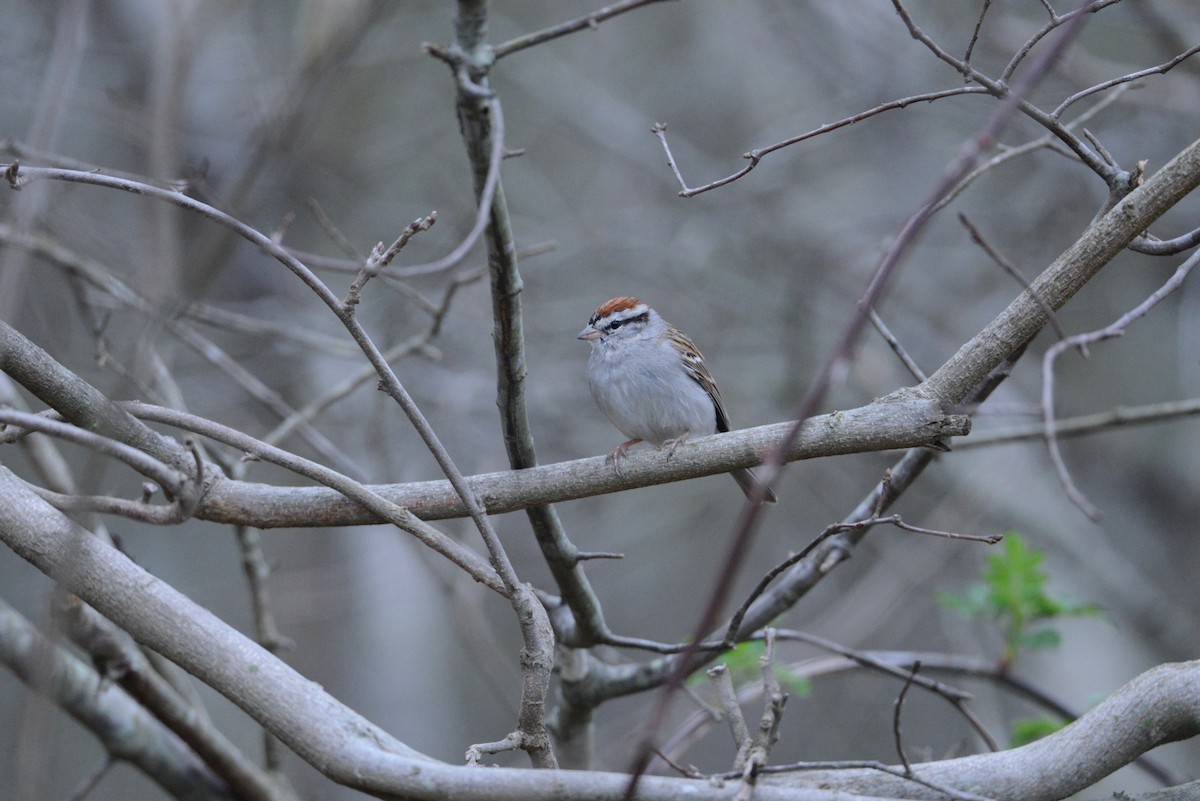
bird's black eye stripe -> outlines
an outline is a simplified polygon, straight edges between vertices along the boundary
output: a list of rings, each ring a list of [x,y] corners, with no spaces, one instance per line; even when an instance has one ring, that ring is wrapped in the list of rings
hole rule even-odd
[[[638,323],[644,323],[648,321],[649,311],[632,317],[623,319],[619,318],[613,320],[604,328],[610,332],[616,330],[622,326],[627,324]]]

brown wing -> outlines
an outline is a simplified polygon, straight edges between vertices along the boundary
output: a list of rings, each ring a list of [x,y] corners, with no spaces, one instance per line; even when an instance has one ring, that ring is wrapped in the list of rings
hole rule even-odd
[[[715,410],[717,432],[730,432],[730,423],[719,390],[706,366],[702,355],[693,342],[685,335],[672,326],[669,335],[681,348],[685,370],[708,394],[713,402]]]

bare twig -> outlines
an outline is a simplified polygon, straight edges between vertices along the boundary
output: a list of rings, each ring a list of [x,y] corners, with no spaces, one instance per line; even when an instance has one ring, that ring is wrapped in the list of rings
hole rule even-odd
[[[893,713],[893,731],[895,746],[906,776],[911,777],[913,773],[912,768],[904,748],[901,725],[901,714],[904,700],[913,682],[920,669],[920,662],[918,661],[913,664],[909,677],[905,682],[894,704]]]
[[[760,771],[767,764],[771,751],[778,739],[783,710],[788,697],[782,690],[774,674],[774,657],[775,631],[769,627],[764,633],[764,650],[758,661],[762,678],[763,694],[763,710],[757,730],[744,752],[739,749],[738,760],[735,764],[735,769],[740,767],[742,784],[736,797],[737,801],[750,801]]]
[[[989,257],[1024,288],[1038,304],[1061,339],[1065,339],[1067,335],[1050,305],[1031,286],[1028,280],[1021,273],[1018,268],[995,249],[983,236],[976,226],[963,213],[959,213],[958,218],[962,225],[967,228],[971,238]],[[1080,351],[1086,356],[1086,349]]]
[[[489,106],[493,112],[493,122],[496,132],[493,141],[485,179],[479,192],[476,216],[471,229],[461,242],[450,253],[432,262],[391,270],[390,275],[403,278],[439,274],[460,264],[477,242],[488,224],[492,210],[492,205],[500,178],[500,169],[504,154],[503,119],[498,101],[489,101]]]
[[[515,38],[492,47],[493,59],[498,60],[511,54],[581,30],[594,30],[603,22],[618,15],[663,0],[622,0],[599,9],[582,17]]]
[[[1073,158],[1074,154],[1062,145],[1057,137],[1052,132],[1020,145],[1011,147],[999,146],[999,152],[967,174],[937,205],[935,210],[939,210],[954,200],[979,177],[1009,161],[1039,149],[1045,148],[1069,158]],[[1064,126],[1066,130],[1071,131],[1084,124],[1096,115],[1113,104],[1128,90],[1139,88],[1137,84],[1126,84],[1117,87],[1076,118]]]
[[[363,259],[354,246],[326,213],[316,198],[309,197],[308,202],[308,207],[328,238],[348,257],[361,263]]]
[[[953,67],[967,79],[978,84],[1010,108],[1019,111],[1046,128],[1072,150],[1080,159],[1109,185],[1119,179],[1120,171],[1104,162],[1069,130],[1028,101],[1029,90],[1059,58],[1079,32],[1085,12],[1095,11],[1118,0],[1100,0],[1081,4],[1075,11],[1057,18],[1043,32],[1062,26],[1064,31],[1012,87],[1007,83],[1012,74],[1008,70],[1000,80],[991,78],[951,55],[919,27],[901,0],[892,0],[893,6],[911,35],[939,59]],[[1013,58],[1018,62],[1042,37],[1036,36],[1026,42],[1023,52]]]
[[[908,683],[916,685],[944,699],[962,716],[991,751],[999,751],[999,745],[992,735],[967,705],[972,698],[970,694],[939,682],[915,675],[911,669],[905,669],[883,662],[865,654],[809,633],[791,629],[779,629],[776,635],[781,639],[795,640],[808,643],[850,659],[864,667],[891,675]]]
[[[1020,64],[1043,38],[1064,24],[1073,20],[1081,19],[1083,15],[1097,12],[1108,6],[1121,2],[1121,0],[1083,0],[1071,11],[1061,15],[1055,12],[1046,0],[1042,0],[1043,4],[1049,13],[1050,19],[1022,45],[1014,55],[1001,73],[1000,81],[1006,83],[1011,80]]]
[[[751,606],[777,577],[794,565],[805,559],[822,543],[834,536],[849,531],[863,532],[878,525],[889,524],[906,531],[951,539],[958,539],[993,544],[1002,540],[1002,535],[973,535],[923,528],[904,523],[898,514],[879,517],[877,508],[875,516],[850,522],[843,522],[829,526],[799,552],[789,556],[766,573],[732,617],[726,629],[724,642],[731,647],[735,642],[744,617]],[[877,502],[882,502],[887,492],[880,494]],[[890,471],[883,481],[890,484]]]
[[[1055,436],[1060,439],[1064,437],[1085,435],[1113,428],[1167,421],[1182,417],[1200,415],[1200,397],[1186,400],[1126,407],[1116,407],[1106,412],[1055,420]],[[971,437],[956,444],[956,451],[1035,439],[1045,439],[1045,423],[1037,423],[974,433]]]
[[[1101,83],[1080,91],[1063,100],[1050,114],[1051,118],[1057,120],[1070,105],[1092,94],[1106,90],[1115,86],[1155,74],[1164,74],[1182,62],[1200,51],[1200,45],[1196,45],[1186,51],[1162,64],[1118,77]]]
[[[849,760],[845,761],[806,762],[764,767],[760,772],[764,774],[777,774],[804,771],[835,771],[868,770],[881,772],[937,791],[960,801],[995,801],[992,798],[957,789],[946,784],[918,776],[902,768],[898,768],[873,760]],[[727,778],[736,778],[732,775],[726,775]]]
[[[691,197],[724,186],[741,178],[753,170],[764,157],[778,150],[856,123],[887,111],[905,108],[916,103],[931,102],[948,97],[970,94],[987,93],[987,89],[983,87],[957,87],[951,89],[936,91],[894,100],[765,147],[754,149],[742,155],[749,163],[737,172],[699,187],[689,188],[675,163],[665,135],[666,124],[656,123],[651,130],[659,139],[667,155],[668,163],[681,186],[680,197]]]
[[[366,365],[340,381],[281,421],[272,431],[262,437],[263,441],[273,444],[279,443],[299,426],[305,426],[319,415],[376,377],[377,373],[372,366]],[[444,289],[440,300],[431,311],[431,318],[424,330],[394,345],[384,352],[384,358],[390,363],[416,352],[422,352],[440,334],[443,323],[452,301],[462,287],[482,278],[483,270],[476,270],[456,275]]]
[[[475,554],[414,515],[407,509],[395,504],[359,483],[330,469],[256,439],[240,431],[188,413],[140,403],[129,403],[123,405],[140,418],[175,426],[242,450],[257,459],[268,461],[323,484],[370,509],[372,513],[414,535],[423,543],[462,568],[477,581],[503,595],[508,592],[494,571]]]
[[[1174,255],[1200,245],[1200,227],[1180,236],[1169,240],[1156,239],[1148,236],[1140,237],[1131,242],[1128,247],[1132,250],[1150,255]]]
[[[1043,386],[1042,393],[1042,408],[1045,426],[1044,436],[1059,479],[1066,494],[1077,507],[1094,522],[1100,520],[1103,515],[1075,485],[1060,450],[1056,430],[1054,407],[1054,363],[1067,348],[1099,342],[1123,335],[1129,325],[1144,316],[1166,297],[1180,287],[1192,269],[1200,263],[1200,252],[1197,252],[1179,266],[1173,275],[1157,290],[1144,301],[1105,328],[1071,337],[1056,343],[1048,349],[1043,358],[1042,369]]]
[[[478,766],[483,756],[488,755],[526,749],[526,738],[522,731],[513,731],[501,740],[492,742],[474,744],[468,747],[465,755],[466,765],[471,766]]]
[[[919,382],[923,382],[927,377],[916,362],[906,351],[873,307],[870,311],[870,321],[877,331],[901,361],[912,376]]]
[[[970,63],[974,48],[978,41],[984,20],[991,5],[991,0],[984,0],[981,6],[980,11],[963,59],[964,63]]]
[[[41,415],[0,408],[0,424],[10,424],[29,431],[35,431],[90,448],[104,455],[118,459],[136,471],[158,483],[169,499],[177,499],[188,477],[143,451],[106,436],[80,428],[74,425]]]
[[[106,755],[95,767],[91,772],[80,781],[75,789],[68,798],[68,801],[83,801],[117,762],[111,755]]]
[[[79,512],[91,512],[116,515],[135,521],[156,525],[173,525],[185,522],[189,517],[180,504],[175,502],[164,505],[156,505],[148,502],[148,498],[138,501],[108,496],[69,494],[59,493],[33,485],[33,490],[41,497],[56,508],[64,511]]]
[[[382,241],[377,244],[356,278],[352,283],[342,305],[349,311],[359,303],[364,286],[372,278],[388,267],[413,236],[420,232],[428,230],[434,225],[437,219],[437,211],[431,211],[429,215],[412,221],[389,247],[384,248]]]
[[[750,733],[735,693],[729,668],[724,664],[715,664],[707,670],[707,675],[715,690],[718,706],[729,728],[735,748],[739,755],[748,749],[751,742]],[[740,770],[742,765],[736,762],[735,769]]]

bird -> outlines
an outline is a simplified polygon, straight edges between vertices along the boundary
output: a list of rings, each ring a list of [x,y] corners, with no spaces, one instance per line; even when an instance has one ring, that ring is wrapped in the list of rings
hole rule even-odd
[[[627,449],[643,441],[660,448],[667,447],[669,456],[691,435],[702,436],[731,430],[729,420],[718,388],[705,363],[704,358],[692,340],[645,303],[635,297],[620,296],[599,305],[577,337],[591,345],[587,366],[587,381],[596,404],[612,424],[628,439],[609,454],[616,470]],[[752,470],[739,467],[730,473],[748,498],[760,481]],[[772,490],[764,486],[762,500],[774,504],[778,499]]]

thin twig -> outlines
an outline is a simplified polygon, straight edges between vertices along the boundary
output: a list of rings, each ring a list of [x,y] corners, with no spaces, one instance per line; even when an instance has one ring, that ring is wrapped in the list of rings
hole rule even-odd
[[[976,244],[1000,267],[1026,290],[1039,306],[1061,339],[1065,339],[1067,335],[1053,310],[1033,288],[1028,280],[1021,273],[1018,268],[1009,261],[990,244],[974,224],[963,213],[959,213],[958,218],[961,224],[966,227],[972,240]],[[1082,353],[1086,358],[1087,352],[1083,348]]]
[[[901,725],[901,716],[904,700],[921,666],[919,660],[913,664],[908,678],[904,684],[894,703],[893,716],[893,731],[895,746],[899,757],[904,768],[905,775],[910,778],[913,774],[911,764],[904,749]]]
[[[983,23],[987,13],[991,6],[992,0],[984,0],[963,59],[964,63],[970,63],[974,48],[979,38]]]
[[[366,365],[332,386],[287,417],[261,439],[267,443],[276,444],[282,441],[298,426],[305,426],[325,411],[377,377],[377,373],[372,365]],[[476,270],[458,275],[444,288],[441,300],[431,314],[431,319],[424,330],[394,345],[384,352],[384,357],[390,364],[413,353],[425,351],[439,334],[444,320],[459,289],[482,278],[483,270]]]
[[[659,139],[667,155],[668,163],[681,186],[680,197],[691,197],[724,186],[741,178],[753,170],[764,157],[776,151],[853,124],[890,110],[903,109],[912,104],[923,102],[931,102],[948,97],[970,94],[988,93],[985,87],[956,87],[897,99],[773,144],[746,152],[742,157],[748,160],[747,165],[737,172],[699,187],[689,188],[675,163],[665,136],[666,124],[656,122],[651,130]]]
[[[1084,0],[1073,10],[1061,15],[1055,12],[1046,0],[1041,0],[1050,15],[1050,19],[1022,45],[1014,55],[1001,73],[1000,80],[1006,83],[1011,80],[1020,64],[1043,38],[1059,27],[1068,22],[1082,18],[1084,15],[1097,12],[1108,6],[1121,2],[1123,0]]]
[[[724,664],[715,664],[707,670],[707,675],[715,690],[718,705],[729,728],[735,749],[740,755],[748,748],[751,741],[749,730],[736,696],[728,666]],[[742,765],[735,762],[735,769],[740,770]]]
[[[82,779],[68,798],[68,801],[83,801],[91,792],[101,780],[117,762],[116,758],[108,753],[89,774]]]
[[[1064,24],[1064,31],[1012,87],[1007,83],[1012,74],[1007,72],[999,79],[993,79],[951,55],[919,27],[901,0],[892,0],[893,6],[912,37],[925,46],[934,56],[953,67],[966,78],[986,88],[988,93],[1001,100],[1007,109],[1017,110],[1047,129],[1071,149],[1080,159],[1109,185],[1119,178],[1120,171],[1105,163],[1069,130],[1028,101],[1032,85],[1039,80],[1061,56],[1079,33],[1085,11],[1094,10],[1119,0],[1110,0],[1083,4],[1074,12],[1061,16],[1046,32]],[[1025,44],[1030,50],[1040,36],[1036,36]]]
[[[404,278],[437,274],[459,265],[477,242],[489,223],[493,201],[500,178],[500,168],[504,158],[503,119],[498,102],[491,100],[489,105],[493,113],[493,124],[495,132],[487,173],[479,198],[474,223],[466,236],[450,253],[432,262],[392,270],[389,274],[395,277]]]
[[[887,765],[881,762],[870,760],[849,760],[845,761],[806,762],[764,767],[760,772],[764,774],[775,774],[804,771],[831,770],[875,770],[930,788],[960,801],[996,801],[991,798],[955,788],[946,784],[923,778],[917,775],[908,775],[904,769]],[[737,778],[736,774],[722,774],[720,778]]]
[[[840,655],[852,660],[864,667],[890,675],[909,683],[914,684],[942,698],[957,710],[991,751],[999,751],[999,745],[993,736],[966,705],[973,697],[968,693],[940,682],[916,675],[911,671],[878,660],[861,651],[849,648],[809,633],[792,629],[779,629],[776,635],[781,639],[801,641]]]
[[[663,0],[623,0],[592,12],[582,17],[515,38],[492,47],[493,56],[496,61],[511,54],[581,30],[594,30],[603,22],[615,16]]]
[[[308,206],[313,215],[330,240],[350,258],[361,263],[363,259],[349,239],[328,216],[316,198],[309,197]]]
[[[1200,43],[1170,60],[1159,65],[1121,76],[1101,83],[1075,93],[1064,100],[1050,113],[1050,117],[1057,120],[1068,107],[1079,100],[1092,94],[1106,90],[1115,86],[1155,74],[1164,74],[1182,62],[1200,51]]]
[[[467,766],[478,766],[483,756],[524,749],[526,745],[523,733],[519,731],[512,731],[500,741],[472,744],[466,751],[465,758]]]
[[[879,525],[888,524],[906,531],[951,539],[958,539],[993,544],[1002,540],[1002,535],[971,535],[918,527],[905,523],[898,514],[878,516],[878,508],[876,516],[850,522],[841,522],[827,527],[799,552],[791,555],[769,570],[745,599],[731,618],[727,627],[724,640],[727,646],[734,644],[743,619],[750,607],[776,578],[788,569],[803,560],[821,544],[833,536],[849,531],[864,531]],[[890,471],[883,481],[890,484]],[[886,495],[886,491],[878,496],[880,503]]]
[[[157,482],[169,499],[177,499],[188,477],[151,456],[143,451],[106,436],[46,416],[0,408],[0,424],[10,424],[26,430],[38,432],[87,447],[100,453],[120,460],[137,472]]]
[[[474,553],[415,516],[408,510],[389,501],[358,482],[321,465],[268,444],[237,430],[185,412],[134,402],[121,404],[137,417],[178,427],[242,450],[256,458],[273,463],[325,485],[358,502],[383,519],[412,534],[428,546],[462,568],[477,581],[503,595],[508,592],[495,572]]]
[[[1200,227],[1171,240],[1161,240],[1147,236],[1139,237],[1129,244],[1129,249],[1149,255],[1174,255],[1200,245]]]
[[[1069,348],[1103,341],[1123,335],[1129,325],[1144,316],[1166,297],[1180,287],[1192,269],[1200,263],[1200,252],[1197,252],[1181,264],[1170,278],[1144,301],[1105,328],[1071,337],[1060,341],[1049,348],[1043,357],[1042,370],[1043,385],[1042,396],[1042,408],[1045,426],[1044,435],[1051,458],[1064,491],[1074,504],[1090,519],[1097,523],[1104,514],[1089,501],[1085,494],[1076,486],[1060,450],[1056,429],[1054,406],[1054,365],[1059,356]]]
[[[1117,407],[1105,412],[1055,420],[1055,436],[1060,439],[1067,436],[1080,436],[1118,427],[1167,421],[1188,416],[1200,415],[1200,397],[1192,399],[1126,407]],[[970,449],[1045,438],[1045,426],[1043,421],[1026,425],[972,433],[971,437],[956,444],[956,452]]]
[[[380,271],[388,267],[413,236],[420,232],[429,230],[437,221],[437,213],[435,209],[424,217],[412,221],[389,247],[384,248],[382,241],[377,244],[349,288],[347,295],[343,302],[345,309],[350,310],[359,303],[362,290],[370,279],[380,274]]]
[[[136,501],[109,496],[63,494],[32,485],[32,489],[43,499],[59,510],[71,512],[90,512],[115,515],[131,520],[154,525],[173,525],[183,523],[190,517],[178,502],[162,505],[149,504],[147,499]]]
[[[1049,133],[1018,146],[1006,147],[1001,145],[1000,152],[974,169],[963,178],[956,187],[937,204],[935,211],[944,207],[954,200],[979,177],[1009,161],[1039,149],[1045,148],[1069,158],[1074,158],[1074,153],[1063,146],[1055,134]],[[1116,88],[1113,92],[1103,97],[1094,105],[1063,127],[1070,132],[1089,121],[1096,115],[1113,104],[1128,90],[1139,88],[1137,84],[1126,84]]]
[[[900,360],[912,376],[919,382],[923,382],[928,378],[925,374],[903,347],[873,307],[869,313],[871,323]]]

